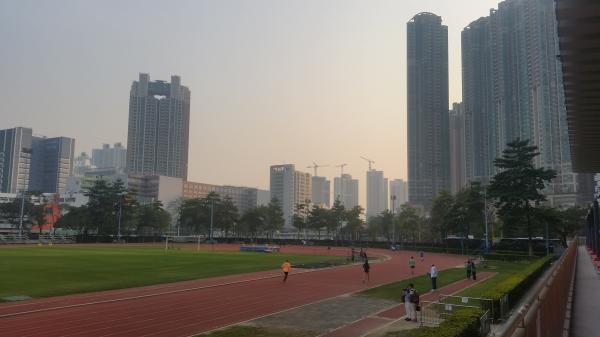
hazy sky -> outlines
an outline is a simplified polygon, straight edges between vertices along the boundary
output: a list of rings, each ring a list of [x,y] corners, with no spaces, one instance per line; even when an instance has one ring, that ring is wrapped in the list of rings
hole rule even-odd
[[[375,168],[384,170],[388,179],[406,178],[406,22],[417,13],[427,11],[440,15],[449,29],[450,102],[461,101],[460,32],[464,27],[497,6],[497,0],[306,0],[125,1],[0,0],[0,128],[28,126],[41,135],[75,137],[77,153],[105,143],[126,142],[129,88],[140,72],[150,73],[151,79],[169,80],[171,74],[177,74],[191,91],[191,108],[189,180],[208,183],[240,185],[268,188],[270,164],[293,163],[303,171],[313,161],[323,164],[349,163],[345,171],[360,179],[360,201],[364,205],[366,162],[360,159],[361,155],[375,160]],[[320,174],[331,178],[339,173],[339,168],[321,168]]]

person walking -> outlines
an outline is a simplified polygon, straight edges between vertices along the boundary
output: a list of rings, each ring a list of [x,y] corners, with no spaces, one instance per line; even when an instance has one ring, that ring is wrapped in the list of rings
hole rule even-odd
[[[434,265],[436,264],[432,264],[431,267],[430,272],[429,274],[431,279],[432,285],[432,291],[436,291],[437,287],[437,281],[438,271],[436,266]]]
[[[411,256],[408,262],[408,263],[410,270],[411,276],[415,275],[414,274],[414,270],[416,266],[416,262],[413,256]]]
[[[471,273],[473,280],[477,281],[476,274],[477,274],[476,271],[476,267],[474,261],[471,261],[471,262],[470,266],[471,264],[470,270],[471,268]]]
[[[466,275],[467,279],[471,279],[471,260],[467,260],[465,263],[465,267]]]
[[[291,265],[289,261],[290,260],[285,260],[285,261],[282,265],[282,270],[284,274],[283,282],[285,283],[288,277],[288,275],[291,270]]]
[[[370,280],[370,276],[369,274],[370,270],[370,266],[368,260],[365,260],[363,264],[363,268],[364,274],[363,283],[367,282]]]

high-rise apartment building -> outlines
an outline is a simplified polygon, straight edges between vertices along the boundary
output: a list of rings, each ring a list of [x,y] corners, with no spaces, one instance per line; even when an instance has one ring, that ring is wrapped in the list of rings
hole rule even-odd
[[[407,32],[408,44],[407,48],[408,80],[408,155],[409,199],[410,203],[428,208],[431,204],[432,199],[442,190],[450,190],[449,130],[448,107],[448,38],[447,27],[443,25],[441,17],[431,13],[421,13],[414,16],[407,24]]]
[[[126,167],[126,148],[120,143],[115,143],[112,149],[109,144],[103,144],[101,149],[92,149],[92,165],[98,168],[104,169],[105,168],[114,168],[118,170],[124,170]]]
[[[465,165],[466,161],[465,152],[466,154],[465,143],[465,122],[464,113],[462,107],[462,103],[453,103],[453,108],[449,111],[450,143],[450,162],[451,184],[450,191],[454,194],[458,192],[467,183]]]
[[[312,183],[312,200],[311,198],[313,204],[322,206],[326,207],[330,207],[330,192],[331,186],[330,181],[324,177],[314,176],[313,175],[311,185]]]
[[[29,189],[29,179],[31,160],[32,148],[32,129],[20,127],[10,129],[0,130],[0,193],[18,193]]]
[[[139,74],[139,81],[134,81],[131,87],[130,93],[127,162],[128,173],[137,174],[160,175],[187,179],[190,107],[190,89],[181,85],[180,76],[171,76],[171,82],[159,81],[150,81],[149,74]]]
[[[366,176],[367,203],[366,212],[366,216],[367,220],[382,213],[388,209],[388,179],[384,177],[384,171],[371,170],[367,171]]]
[[[73,173],[74,157],[75,139],[64,137],[58,137],[50,138],[33,136],[32,139],[32,146],[31,167],[29,179],[29,190],[44,193],[65,193],[68,179]]]
[[[341,177],[334,177],[334,201],[339,199],[341,203],[346,209],[350,209],[359,205],[359,183],[358,179],[352,179],[352,176],[349,174],[342,174]]]
[[[284,213],[285,225],[287,229],[291,229],[293,216],[295,210],[296,204],[312,203],[311,174],[294,170],[296,165],[290,164],[274,165],[270,167],[270,193],[271,199],[275,200],[281,207]]]
[[[390,197],[390,209],[394,209],[394,211],[397,215],[399,212],[400,206],[408,202],[408,184],[402,179],[395,179],[390,181],[389,185]]]
[[[577,180],[572,170],[560,63],[553,0],[510,0],[499,3],[498,8],[490,10],[490,16],[478,19],[465,28],[462,33],[463,97],[466,131],[466,179],[487,182],[497,171],[493,164],[494,159],[500,156],[507,143],[516,139],[529,139],[539,150],[536,165],[557,170],[557,177],[545,190],[551,204],[575,204],[577,188]]]

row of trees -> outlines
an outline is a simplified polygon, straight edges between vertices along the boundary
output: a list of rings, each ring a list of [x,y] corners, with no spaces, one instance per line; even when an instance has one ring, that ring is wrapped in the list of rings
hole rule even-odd
[[[72,207],[66,210],[64,215],[60,218],[55,226],[60,228],[73,229],[80,231],[84,235],[90,234],[107,235],[127,234],[146,235],[158,235],[168,230],[171,223],[171,215],[163,209],[162,204],[158,201],[143,203],[138,202],[135,192],[128,189],[122,181],[118,180],[113,183],[101,179],[96,181],[92,187],[85,191],[88,201],[85,205],[78,207]]]
[[[9,202],[0,204],[0,220],[7,222],[16,226],[21,222],[21,215],[23,218],[23,226],[26,231],[29,228],[33,225],[42,225],[44,222],[44,205],[32,203],[31,199],[26,196],[21,196]],[[29,196],[35,196],[40,197],[40,194],[36,193],[29,193]]]

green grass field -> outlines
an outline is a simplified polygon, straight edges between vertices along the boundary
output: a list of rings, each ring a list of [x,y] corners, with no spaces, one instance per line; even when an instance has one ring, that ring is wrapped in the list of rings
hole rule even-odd
[[[132,287],[219,276],[277,269],[286,258],[293,263],[342,262],[344,257],[305,255],[301,254],[275,254],[240,252],[219,252],[175,250],[166,252],[159,247],[133,248],[104,247],[100,248],[76,247],[66,248],[54,246],[50,247],[4,248],[0,249],[0,298],[21,295],[37,298]]]

